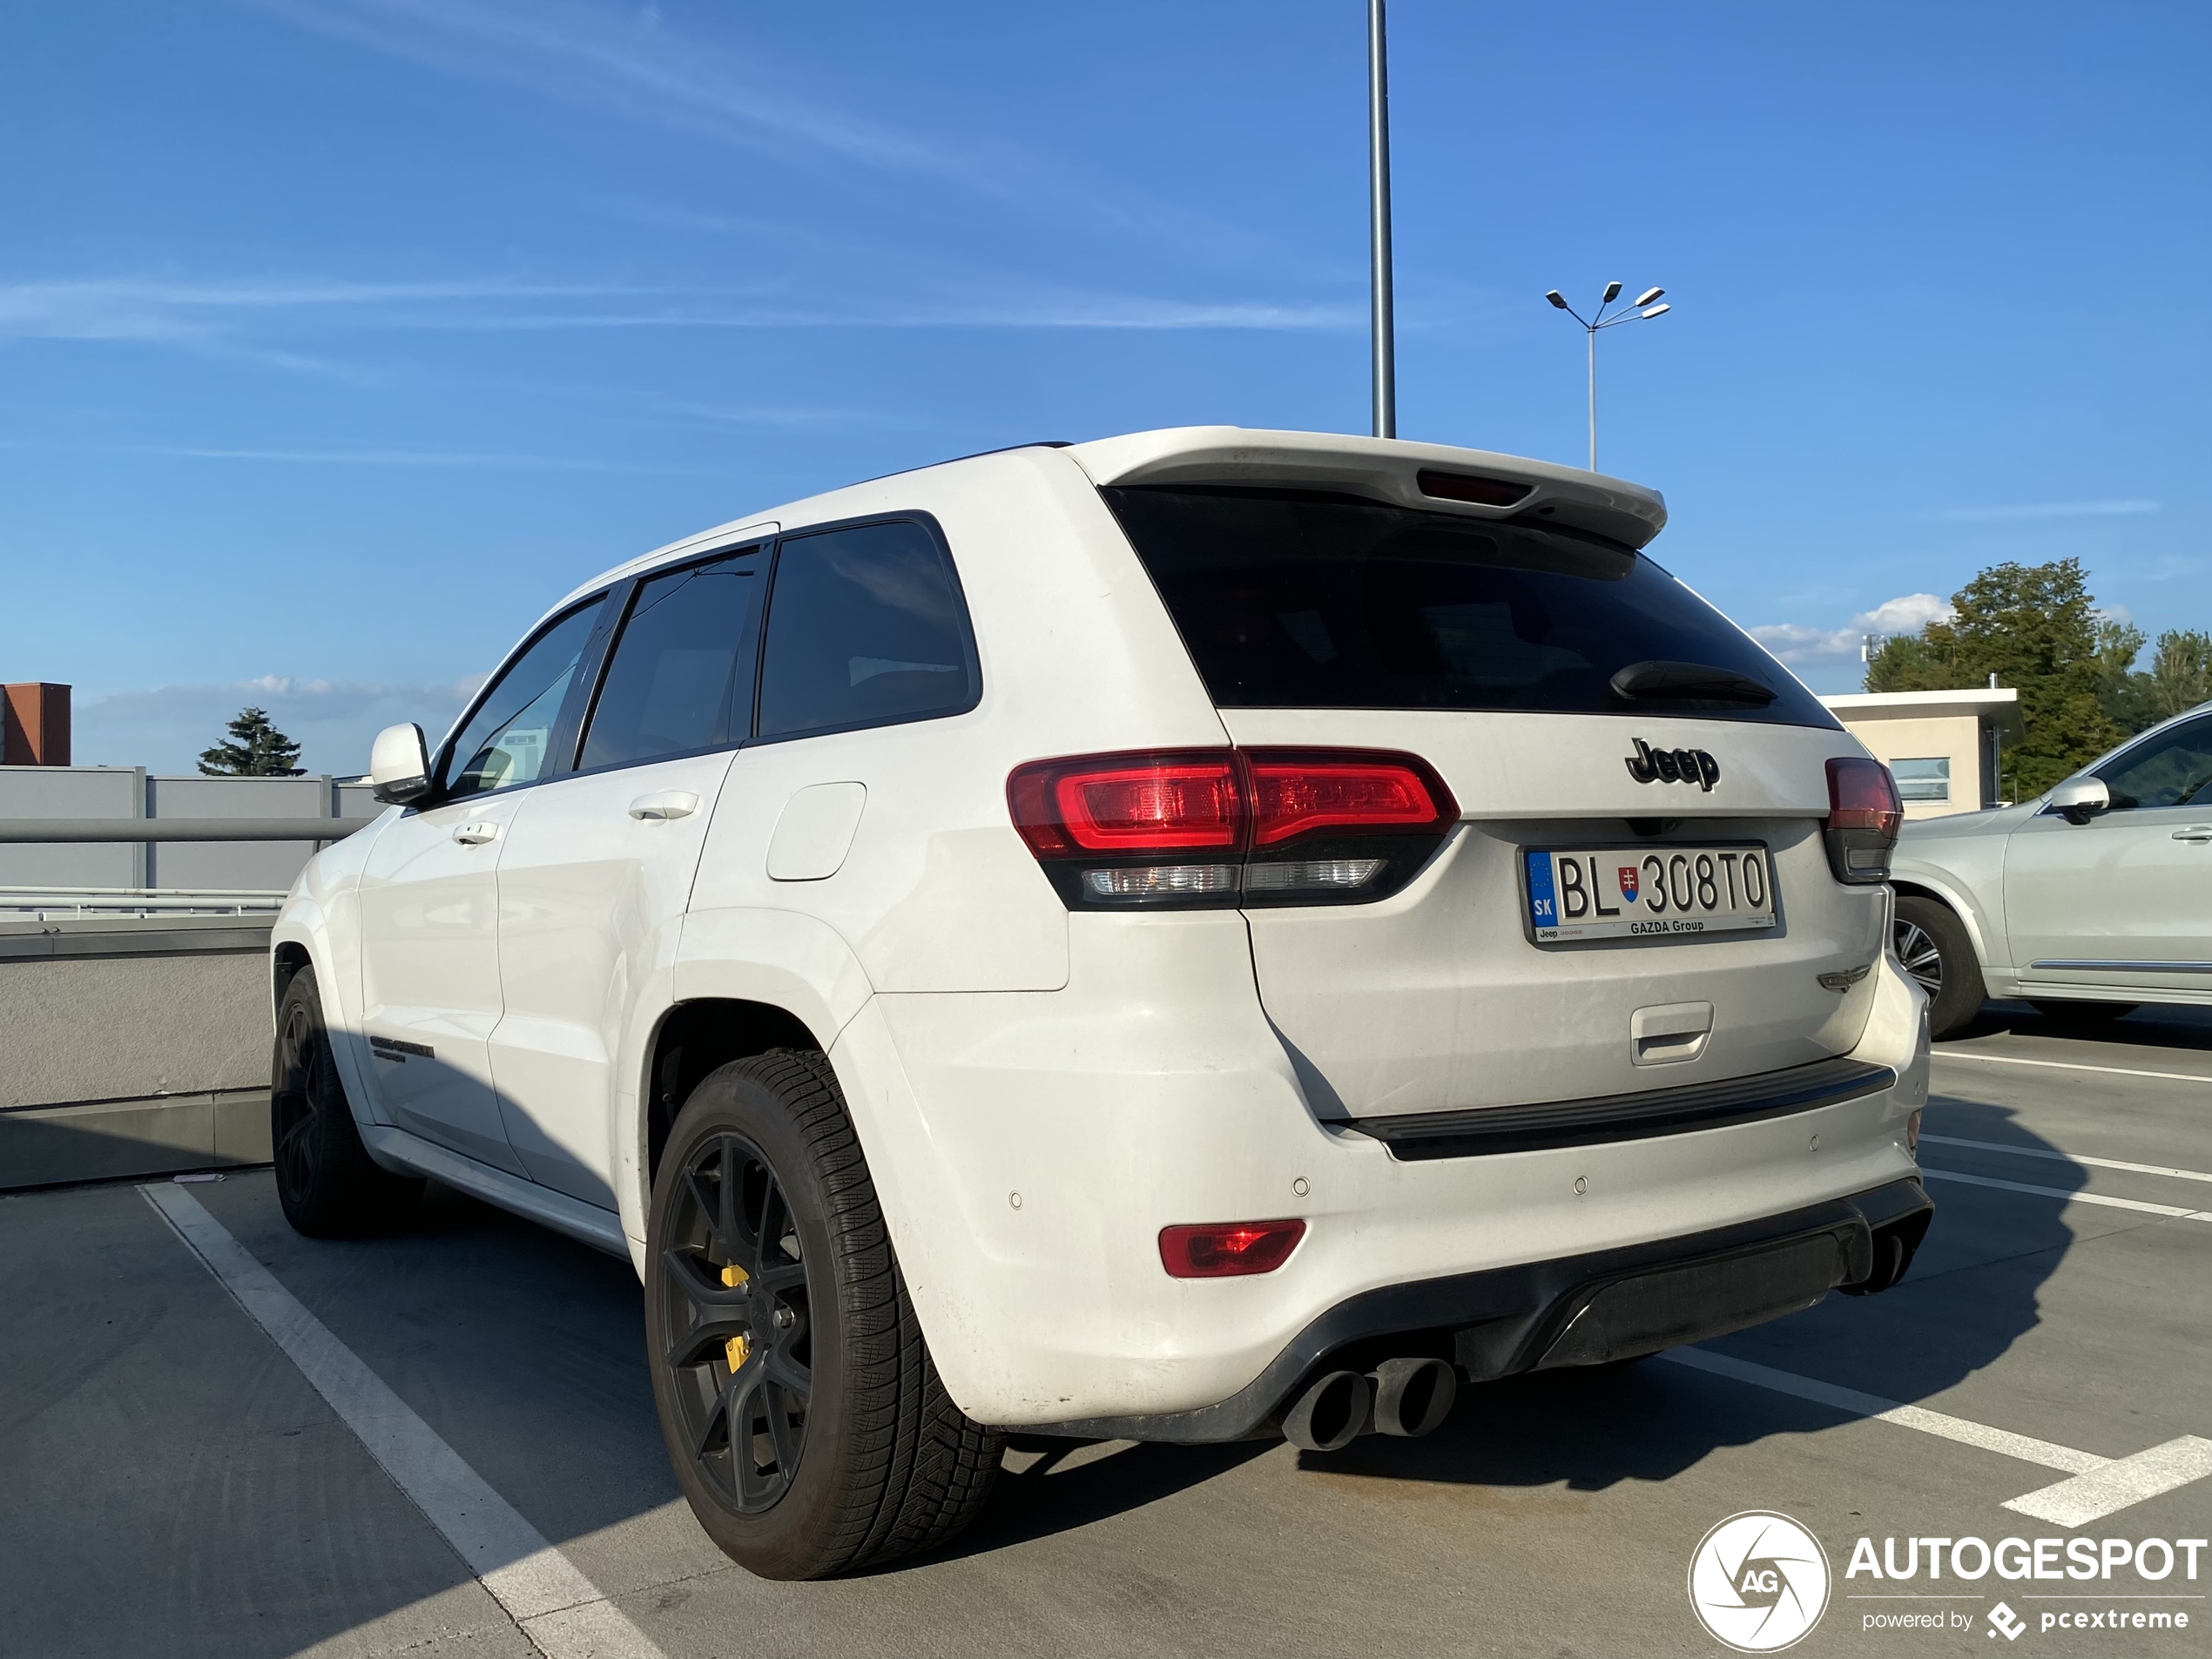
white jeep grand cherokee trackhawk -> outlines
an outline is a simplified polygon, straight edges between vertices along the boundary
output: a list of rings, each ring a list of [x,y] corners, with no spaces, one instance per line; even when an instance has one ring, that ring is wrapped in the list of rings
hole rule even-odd
[[[1637,1356],[1896,1282],[1929,1223],[1913,1152],[1928,1077],[1925,995],[1886,951],[1898,803],[1887,774],[1773,658],[1640,551],[1666,517],[1656,493],[1558,466],[1414,442],[1207,427],[1001,451],[853,486],[691,538],[586,583],[530,631],[435,752],[413,725],[377,738],[372,779],[389,811],[307,867],[273,932],[275,1181],[293,1224],[318,1236],[370,1228],[428,1177],[631,1259],[642,1277],[651,1379],[669,1453],[700,1523],[735,1560],[771,1576],[829,1575],[948,1540],[983,1502],[1006,1431],[1199,1443],[1278,1433],[1307,1449],[1434,1428],[1464,1380]]]

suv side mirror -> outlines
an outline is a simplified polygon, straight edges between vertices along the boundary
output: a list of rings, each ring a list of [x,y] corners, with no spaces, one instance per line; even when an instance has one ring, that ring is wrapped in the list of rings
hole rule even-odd
[[[369,778],[374,799],[388,804],[406,804],[427,795],[430,791],[429,764],[423,732],[419,725],[410,723],[389,726],[379,733],[373,743]]]
[[[2101,779],[2086,777],[2062,783],[2052,791],[2049,799],[2049,808],[2059,813],[2073,824],[2084,826],[2093,817],[2108,810],[2111,803],[2108,787]]]

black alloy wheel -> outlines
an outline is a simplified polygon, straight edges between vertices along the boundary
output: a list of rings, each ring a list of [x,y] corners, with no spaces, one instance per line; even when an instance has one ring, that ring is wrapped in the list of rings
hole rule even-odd
[[[657,1414],[677,1480],[695,1518],[722,1550],[756,1575],[784,1580],[823,1578],[943,1545],[973,1521],[999,1471],[1001,1436],[964,1415],[939,1378],[834,1069],[819,1050],[778,1049],[725,1063],[697,1083],[671,1125],[654,1177],[645,1249],[644,1331]]]
[[[312,1183],[312,1156],[319,1110],[326,1109],[335,1081],[323,1035],[311,1008],[301,998],[287,996],[282,1009],[273,1063],[272,1123],[273,1163],[280,1192],[305,1193]]]
[[[795,1217],[775,1172],[760,1149],[740,1134],[712,1136],[691,1153],[678,1185],[657,1275],[664,1330],[671,1333],[666,1354],[682,1434],[699,1477],[741,1514],[756,1514],[773,1507],[787,1492],[804,1455],[813,1381],[808,1267]]]
[[[332,1238],[355,1235],[388,1224],[422,1195],[423,1182],[389,1173],[371,1161],[360,1136],[324,1024],[316,977],[313,967],[302,967],[289,980],[280,1000],[272,1059],[271,1133],[273,1171],[280,1207],[293,1229],[310,1237]]]

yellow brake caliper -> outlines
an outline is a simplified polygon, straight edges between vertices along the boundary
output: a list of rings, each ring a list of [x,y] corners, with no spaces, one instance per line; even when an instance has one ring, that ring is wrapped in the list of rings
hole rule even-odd
[[[750,1352],[748,1339],[743,1334],[728,1338],[725,1342],[725,1355],[729,1370],[734,1375],[745,1363]],[[749,1277],[742,1267],[732,1264],[721,1269],[721,1279],[725,1287],[737,1288],[745,1284]]]

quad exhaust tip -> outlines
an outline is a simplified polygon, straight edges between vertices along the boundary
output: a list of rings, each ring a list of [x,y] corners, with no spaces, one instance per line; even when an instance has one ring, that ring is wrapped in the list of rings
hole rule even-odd
[[[1438,1358],[1399,1358],[1384,1362],[1371,1376],[1374,1392],[1372,1411],[1374,1429],[1384,1434],[1401,1438],[1421,1438],[1441,1426],[1455,1401],[1458,1381],[1454,1366]]]
[[[1397,1438],[1420,1438],[1434,1431],[1447,1419],[1456,1399],[1457,1374],[1449,1362],[1436,1358],[1402,1358],[1387,1360],[1366,1375],[1349,1370],[1330,1371],[1315,1380],[1298,1397],[1283,1419],[1283,1433],[1291,1444],[1305,1451],[1332,1452],[1342,1449],[1362,1433],[1373,1432]]]

